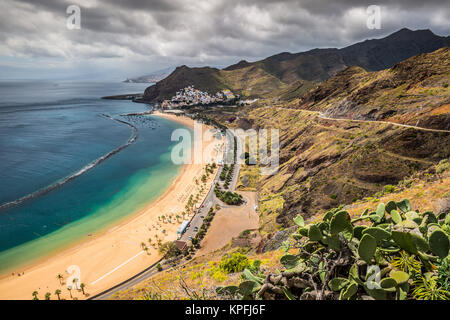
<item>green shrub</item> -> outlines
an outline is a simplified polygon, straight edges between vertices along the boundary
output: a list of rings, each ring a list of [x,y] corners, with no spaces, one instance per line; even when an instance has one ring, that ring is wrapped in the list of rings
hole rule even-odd
[[[239,194],[234,192],[221,190],[221,189],[218,183],[215,187],[214,190],[215,194],[220,200],[229,205],[239,205],[243,203],[243,199],[242,195]]]
[[[159,249],[159,252],[164,255],[168,258],[174,257],[180,254],[181,253],[174,241],[169,241],[162,244]]]
[[[442,173],[450,168],[450,161],[449,163],[448,159],[445,159],[440,161],[436,168],[436,173],[440,174],[441,173]]]
[[[235,252],[230,255],[224,255],[219,265],[220,269],[225,272],[228,273],[234,273],[243,271],[250,263],[247,257],[243,254],[239,252]]]

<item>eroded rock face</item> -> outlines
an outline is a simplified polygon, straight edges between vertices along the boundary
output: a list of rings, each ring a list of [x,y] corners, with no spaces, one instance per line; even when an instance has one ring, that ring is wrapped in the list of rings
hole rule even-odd
[[[303,96],[297,106],[299,108],[320,111],[327,117],[369,120],[388,120],[394,122],[436,129],[448,130],[449,125],[450,102],[448,85],[450,69],[450,48],[446,47],[427,54],[421,54],[396,64],[390,69],[374,72],[367,72],[357,67],[350,67],[340,72]]]
[[[272,110],[273,122],[268,121],[272,116],[266,111],[255,109],[249,114],[254,126],[267,127],[279,127],[281,134],[280,168],[278,174],[260,179],[261,192],[282,193],[284,204],[280,212],[275,212],[276,222],[284,226],[292,225],[292,220],[299,212],[306,219],[326,211],[341,204],[351,204],[354,199],[359,199],[365,196],[371,196],[380,191],[384,185],[390,184],[394,185],[403,179],[418,171],[426,170],[443,159],[450,157],[450,136],[439,133],[396,127],[391,125],[372,123],[348,123],[317,118],[313,121],[309,120],[305,114],[302,118],[293,117],[293,110]]]
[[[427,115],[425,116],[417,122],[409,121],[408,124],[415,125],[427,128],[446,130],[450,130],[450,112],[445,114],[431,115]]]
[[[450,196],[447,197],[439,199],[438,200],[436,203],[436,212],[437,214],[450,212]]]
[[[295,232],[297,228],[297,227],[293,226],[288,228],[281,231],[276,232],[271,238],[266,241],[262,250],[263,253],[269,251],[277,250],[277,249],[281,247],[281,244],[289,238],[291,234]]]
[[[304,97],[300,105],[289,104],[281,107],[250,107],[239,115],[239,125],[255,128],[279,129],[280,137],[279,171],[274,175],[261,177],[258,184],[261,197],[276,195],[282,197],[283,205],[268,209],[267,217],[276,217],[275,221],[285,227],[292,225],[292,220],[298,213],[307,219],[334,207],[351,204],[355,200],[376,194],[387,184],[395,185],[400,181],[418,172],[426,172],[441,160],[450,157],[450,134],[406,128],[380,122],[338,121],[321,117],[318,111],[334,116],[404,123],[427,124],[437,128],[447,128],[450,122],[449,89],[444,85],[450,72],[450,48],[444,48],[427,55],[421,55],[399,64],[391,69],[378,72],[367,72],[357,67],[347,69],[317,87]],[[217,115],[217,120],[224,123],[231,115]]]

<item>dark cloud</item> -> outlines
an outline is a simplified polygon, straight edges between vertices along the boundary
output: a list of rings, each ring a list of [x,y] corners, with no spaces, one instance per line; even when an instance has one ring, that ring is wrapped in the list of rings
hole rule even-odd
[[[112,5],[121,9],[142,10],[156,12],[170,12],[182,10],[183,4],[186,1],[181,1],[173,0],[169,1],[165,0],[153,0],[149,1],[135,0],[129,0],[125,1],[121,0],[103,0],[101,4],[105,6]]]
[[[342,47],[369,38],[381,37],[404,27],[412,29],[429,29],[440,35],[448,35],[450,30],[450,8],[445,0],[399,0],[394,2],[383,0],[376,1],[354,0],[331,1],[321,0],[284,1],[270,0],[203,0],[197,1],[175,0],[153,0],[149,1],[135,0],[122,1],[118,0],[37,0],[33,1],[19,0],[2,0],[0,15],[0,57],[22,57],[36,59],[58,57],[68,65],[93,63],[98,68],[111,67],[127,71],[131,66],[136,69],[132,73],[140,71],[145,72],[171,65],[187,64],[192,65],[227,65],[242,59],[255,60],[284,51],[298,52],[318,47]],[[81,7],[81,30],[66,30],[66,9],[71,3]],[[366,27],[366,8],[374,4],[382,7],[381,30],[371,30]]]

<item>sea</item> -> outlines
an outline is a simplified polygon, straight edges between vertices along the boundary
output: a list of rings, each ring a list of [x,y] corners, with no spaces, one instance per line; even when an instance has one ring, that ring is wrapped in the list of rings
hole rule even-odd
[[[105,100],[100,97],[132,93],[142,93],[149,84],[92,81],[0,80],[0,274],[13,271],[19,272],[25,266],[109,228],[136,213],[151,201],[163,194],[180,172],[181,166],[172,163],[170,159],[171,150],[177,142],[171,141],[172,131],[183,126],[178,123],[150,115],[129,115],[151,110],[151,106],[124,100]]]

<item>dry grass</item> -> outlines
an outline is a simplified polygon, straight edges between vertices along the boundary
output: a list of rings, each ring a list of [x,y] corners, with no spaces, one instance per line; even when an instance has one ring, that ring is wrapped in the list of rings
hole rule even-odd
[[[215,253],[203,257],[197,258],[182,266],[165,271],[159,273],[147,280],[127,290],[120,291],[113,296],[112,299],[121,300],[138,300],[143,298],[145,294],[150,292],[159,294],[162,299],[182,300],[191,298],[182,287],[183,281],[190,289],[200,295],[205,294],[205,298],[212,299],[219,299],[215,294],[215,290],[216,286],[236,285],[240,283],[240,274],[227,274],[220,270],[219,265],[222,253]],[[268,272],[272,272],[281,267],[279,260],[282,254],[282,251],[273,251],[262,254],[255,254],[247,256],[251,261],[260,259],[262,268]]]

